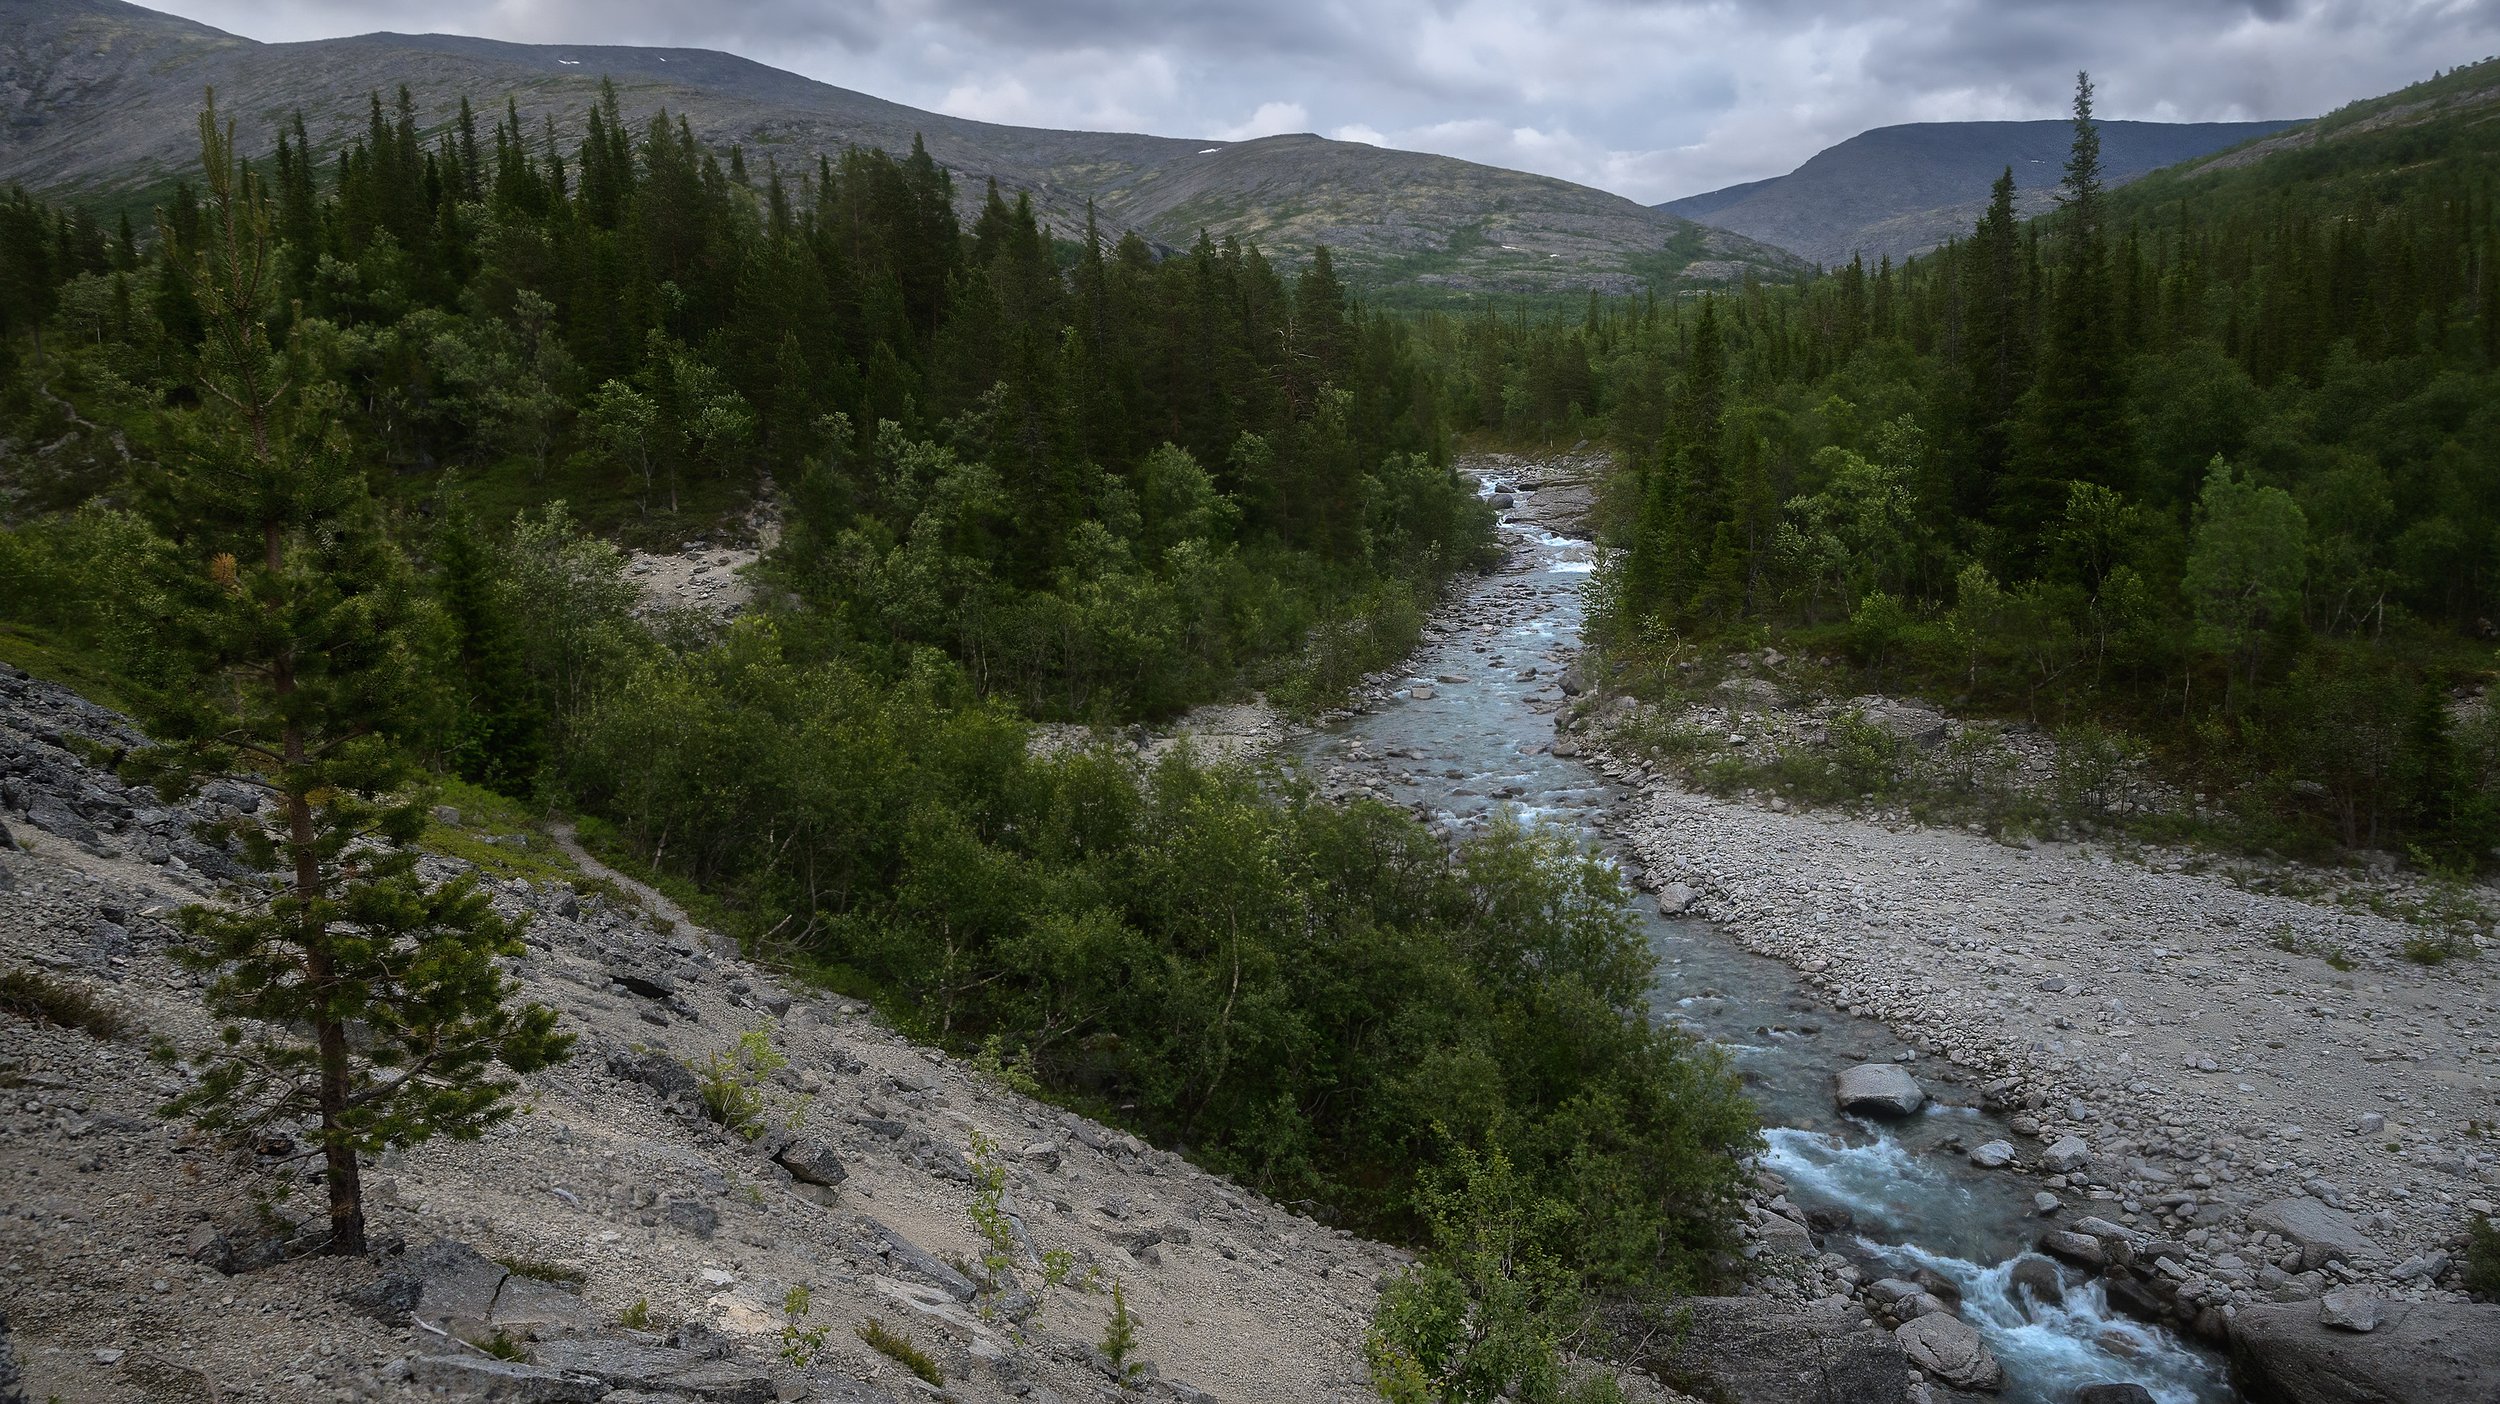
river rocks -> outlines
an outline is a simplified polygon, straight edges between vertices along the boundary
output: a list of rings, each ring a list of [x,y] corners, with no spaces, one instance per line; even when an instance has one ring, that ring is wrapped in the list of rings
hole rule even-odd
[[[2336,1261],[2348,1262],[2375,1254],[2375,1245],[2347,1215],[2313,1198],[2293,1197],[2273,1201],[2249,1212],[2248,1223],[2252,1230],[2273,1233],[2300,1248],[2302,1268],[2319,1268]]]
[[[2089,1234],[2065,1230],[2056,1230],[2043,1235],[2039,1243],[2042,1251],[2067,1262],[2096,1271],[2108,1265],[2108,1255],[2101,1240]]]
[[[1862,714],[1868,722],[1900,741],[1922,747],[1939,745],[1949,733],[1949,720],[1941,713],[1920,705],[1879,697],[1862,697],[1848,705]]]
[[[1954,1315],[1938,1313],[1921,1316],[1900,1325],[1894,1333],[1910,1361],[1941,1381],[1960,1389],[1997,1390],[2005,1383],[2002,1368],[1975,1328]]]
[[[1681,882],[1671,882],[1659,890],[1656,900],[1659,911],[1666,916],[1679,916],[1688,912],[1698,899],[1698,895],[1692,888]],[[1555,754],[1562,754],[1558,743]]]
[[[2375,1293],[2361,1287],[2345,1287],[2326,1292],[2320,1300],[2320,1320],[2323,1325],[2362,1334],[2369,1333],[2377,1328],[2381,1319],[2381,1305]],[[2495,1368],[2500,1368],[2500,1362],[2495,1362]]]
[[[1896,1338],[1873,1327],[1855,1308],[1822,1307],[1792,1308],[1763,1298],[1692,1298],[1678,1305],[1678,1321],[1617,1320],[1616,1333],[1626,1341],[1646,1343],[1635,1362],[1674,1388],[1729,1404],[1798,1404],[1802,1400],[1846,1400],[1853,1404],[1909,1404],[1909,1377],[1903,1348]]]
[[[2031,1299],[2045,1306],[2063,1306],[2065,1294],[2064,1279],[2054,1264],[2046,1258],[2027,1255],[2016,1261],[2010,1273],[2010,1282],[2016,1290],[2017,1299],[2021,1301],[2021,1294],[2028,1293]]]
[[[2088,1144],[2080,1137],[2069,1134],[2060,1137],[2042,1152],[2040,1162],[2042,1170],[2051,1174],[2069,1174],[2087,1164],[2091,1158]]]
[[[1818,1250],[1809,1229],[1803,1224],[1779,1214],[1763,1214],[1756,1226],[1757,1240],[1765,1256],[1788,1258],[1809,1259],[1816,1257]]]
[[[2074,1397],[2074,1404],[2157,1404],[2155,1397],[2141,1385],[2130,1383],[2097,1383],[2081,1387]]]
[[[1990,1141],[1972,1149],[1968,1154],[1968,1159],[1973,1165],[1988,1169],[2000,1169],[2011,1163],[2015,1154],[2015,1149],[2009,1141],[1999,1139]]]
[[[1916,1113],[1927,1099],[1926,1092],[1906,1069],[1891,1063],[1868,1063],[1845,1069],[1835,1076],[1835,1101],[1841,1111],[1850,1113],[1888,1117],[1903,1117]]]
[[[2322,1302],[2263,1304],[2241,1309],[2230,1322],[2230,1349],[2235,1380],[2251,1404],[2413,1404],[2481,1404],[2493,1398],[2500,1371],[2500,1304],[2384,1302],[2381,1324],[2367,1335],[2328,1326]]]

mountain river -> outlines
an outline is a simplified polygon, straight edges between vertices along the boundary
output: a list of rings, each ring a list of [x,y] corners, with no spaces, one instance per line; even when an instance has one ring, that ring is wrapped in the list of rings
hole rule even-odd
[[[1972,1166],[1946,1142],[1973,1145],[2012,1134],[1932,1059],[1909,1063],[1936,1098],[1922,1115],[1892,1124],[1837,1113],[1829,1092],[1838,1069],[1904,1051],[1885,1026],[1829,1007],[1781,963],[1745,951],[1701,920],[1664,919],[1650,900],[1636,897],[1633,912],[1660,968],[1650,999],[1657,1018],[1684,1027],[1726,1051],[1765,1118],[1767,1166],[1785,1179],[1794,1204],[1848,1211],[1853,1225],[1821,1237],[1874,1277],[1932,1269],[1961,1287],[1961,1315],[1979,1330],[2006,1369],[2005,1404],[2069,1404],[2088,1383],[2136,1382],[2163,1404],[2223,1404],[2237,1397],[2212,1351],[2112,1310],[2098,1284],[2061,1265],[2063,1303],[2042,1304],[2012,1276],[2046,1222],[2033,1214],[2030,1181]],[[1518,465],[1518,475],[1479,473],[1481,492],[1511,506],[1502,528],[1511,556],[1442,615],[1443,630],[1408,662],[1414,675],[1374,709],[1297,736],[1287,754],[1313,778],[1361,778],[1445,827],[1478,826],[1499,809],[1573,832],[1631,873],[1635,862],[1609,839],[1610,816],[1632,793],[1577,761],[1551,754],[1561,674],[1577,648],[1594,551],[1590,543],[1557,535],[1531,520],[1537,466]]]

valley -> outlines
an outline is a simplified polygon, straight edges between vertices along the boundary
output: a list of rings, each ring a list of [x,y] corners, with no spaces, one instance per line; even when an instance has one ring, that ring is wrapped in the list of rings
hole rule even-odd
[[[802,6],[773,48],[707,12],[583,26],[555,1],[357,19],[509,35],[339,34],[298,6],[245,37],[115,0],[0,1],[0,1403],[1124,1404],[2415,1404],[2500,1390],[2500,330],[2500,71],[2350,14],[2425,71],[2303,123],[2109,120],[2323,108],[2358,85],[2225,64],[2198,78],[1981,8],[1919,25],[1608,12],[1619,54],[1446,5],[1393,36],[1366,11],[885,12],[857,31]],[[1886,121],[1780,177],[1645,206],[1677,170],[1731,173],[1879,111]],[[1168,122],[1030,87],[1102,76]],[[2242,42],[2177,15],[2165,41],[2210,60]],[[729,47],[930,102],[929,112],[733,55]],[[2247,20],[2269,42],[2324,42],[2298,8]]]

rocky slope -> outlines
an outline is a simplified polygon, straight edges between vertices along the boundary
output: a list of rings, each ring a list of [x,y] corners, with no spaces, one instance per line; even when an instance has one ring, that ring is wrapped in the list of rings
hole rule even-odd
[[[328,150],[364,130],[370,95],[408,86],[431,136],[467,95],[490,122],[510,97],[533,133],[548,119],[574,134],[605,75],[616,80],[629,118],[639,123],[661,106],[686,117],[699,140],[799,169],[852,145],[907,151],[917,134],[952,173],[965,214],[976,212],[988,179],[1031,196],[1044,219],[1063,235],[1081,230],[1090,199],[1114,237],[1132,227],[1165,248],[1187,247],[1201,232],[1251,239],[1290,262],[1326,241],[1354,282],[1459,293],[1617,291],[1799,272],[1794,256],[1598,190],[1458,160],[1297,135],[1238,142],[1007,127],[917,110],[710,50],[524,45],[453,36],[382,34],[266,45],[115,0],[0,0],[0,178],[52,193],[132,198],[188,170],[196,157],[196,114],[204,87],[239,121],[246,152],[264,151],[290,112],[301,108],[316,145]]]
[[[1672,200],[1655,207],[1786,249],[1830,267],[1861,255],[1870,266],[1887,254],[1896,262],[1967,235],[1987,204],[1992,183],[2010,166],[2017,182],[2017,213],[2027,217],[2050,211],[2073,133],[2067,121],[1915,123],[1874,129],[1822,151],[1787,175]],[[2118,186],[2152,171],[2268,136],[2292,124],[2285,122],[2173,123],[2110,121],[2100,124],[2108,183]]]
[[[854,1334],[871,1318],[909,1336],[936,1361],[951,1399],[1088,1399],[1117,1391],[1099,1356],[1114,1279],[1138,1318],[1140,1360],[1127,1397],[1283,1401],[1365,1398],[1360,1341],[1380,1281],[1404,1256],[1304,1219],[1118,1132],[1026,1099],[888,1029],[860,1004],[790,989],[698,928],[647,915],[630,889],[565,867],[544,836],[457,829],[512,875],[489,878],[499,909],[531,920],[518,978],[581,1039],[570,1062],[529,1080],[525,1112],[486,1138],[386,1154],[369,1173],[376,1237],[408,1248],[381,1261],[279,1258],[317,1207],[281,1164],[289,1146],[236,1160],[152,1114],[184,1074],[147,1061],[145,1040],[195,1044],[210,1036],[190,978],[165,957],[172,909],[208,895],[229,862],[185,833],[190,820],[258,796],[223,786],[189,809],[166,809],[88,766],[63,742],[135,740],[116,719],[51,685],[0,674],[0,770],[14,850],[0,853],[0,962],[87,993],[124,1022],[118,1039],[0,1015],[0,1078],[9,1088],[0,1141],[0,1289],[32,1397],[90,1401],[403,1399],[437,1388],[510,1398],[909,1399],[933,1392]],[[759,1029],[789,1064],[766,1085],[777,1125],[751,1143],[693,1114],[687,1066]],[[994,1165],[1015,1230],[1002,1268],[973,1221],[977,1176]],[[802,1329],[829,1328],[805,1365],[782,1352],[785,1292],[803,1284],[814,1296]],[[1045,1287],[1039,1254],[1063,1252],[1083,1286]],[[527,1361],[504,1363],[460,1339],[496,1344]],[[467,864],[431,856],[427,875],[446,878]]]

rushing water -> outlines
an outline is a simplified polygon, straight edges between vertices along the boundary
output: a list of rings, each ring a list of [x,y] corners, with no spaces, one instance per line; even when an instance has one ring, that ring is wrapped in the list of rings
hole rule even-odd
[[[1937,1066],[1911,1063],[1938,1098],[1923,1115],[1883,1126],[1837,1114],[1828,1095],[1833,1074],[1847,1065],[1907,1052],[1883,1026],[1829,1007],[1780,963],[1744,951],[1700,921],[1663,919],[1646,899],[1633,912],[1660,969],[1650,1002],[1655,1015],[1713,1042],[1729,1056],[1771,1128],[1764,1162],[1786,1179],[1798,1204],[1848,1210],[1855,1227],[1825,1241],[1871,1267],[1905,1276],[1925,1268],[1961,1287],[1963,1316],[1980,1330],[2007,1370],[2006,1404],[2068,1404],[2081,1384],[2138,1382],[2164,1404],[2218,1404],[2235,1398],[2210,1352],[2113,1312],[2098,1286],[2061,1267],[2061,1301],[2044,1302],[2012,1279],[2043,1222],[2031,1216],[2030,1187],[2015,1176],[1975,1169],[1946,1143],[1973,1145],[2008,1134]],[[1506,569],[1477,586],[1446,634],[1416,656],[1406,692],[1377,709],[1302,736],[1290,750],[1312,774],[1350,763],[1444,827],[1465,830],[1503,810],[1573,832],[1630,867],[1607,839],[1608,817],[1626,792],[1579,762],[1550,754],[1560,677],[1580,639],[1583,586],[1594,566],[1593,547],[1525,522],[1504,523],[1514,551]]]

